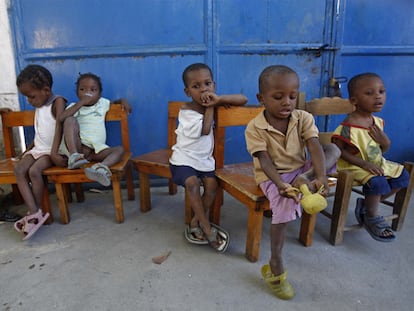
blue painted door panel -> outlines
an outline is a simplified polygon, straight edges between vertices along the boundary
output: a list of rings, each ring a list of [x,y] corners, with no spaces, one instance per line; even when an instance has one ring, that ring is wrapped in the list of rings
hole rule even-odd
[[[17,1],[16,7],[23,38],[24,50],[42,53],[49,51],[60,52],[66,57],[68,53],[72,55],[83,55],[82,51],[90,51],[86,56],[93,56],[93,50],[105,54],[117,53],[126,54],[136,51],[142,52],[142,46],[152,52],[157,47],[176,45],[204,45],[204,1],[154,0],[127,1],[123,0],[73,0],[69,1],[61,0],[52,1],[47,0],[31,1]],[[157,49],[155,54],[159,54],[163,49]]]

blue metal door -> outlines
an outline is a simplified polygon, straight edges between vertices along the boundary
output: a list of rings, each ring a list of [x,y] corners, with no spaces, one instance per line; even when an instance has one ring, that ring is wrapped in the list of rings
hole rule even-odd
[[[370,71],[377,71],[377,64],[382,64],[385,49],[380,49],[381,56],[372,56],[372,46],[396,44],[395,53],[410,53],[409,48],[404,51],[400,44],[412,44],[409,29],[413,29],[412,23],[403,30],[401,21],[395,25],[395,36],[379,37],[383,30],[372,27],[371,22],[378,26],[378,13],[388,17],[389,11],[396,10],[411,20],[409,4],[401,7],[407,0],[395,0],[393,4],[400,2],[400,8],[392,8],[386,0],[366,0],[345,2],[338,0],[258,0],[254,1],[234,0],[88,0],[53,0],[17,0],[11,2],[10,15],[18,71],[29,63],[40,63],[50,69],[55,79],[54,91],[76,101],[74,83],[79,72],[94,72],[103,78],[104,96],[113,99],[125,97],[132,103],[134,111],[131,116],[132,150],[134,154],[139,154],[166,146],[167,114],[167,101],[172,100],[186,100],[180,75],[186,66],[195,62],[205,62],[213,68],[218,93],[243,93],[248,96],[250,104],[256,104],[257,82],[258,76],[264,67],[273,64],[285,64],[295,69],[301,78],[301,90],[305,91],[307,99],[329,94],[328,82],[330,78],[340,76],[348,77],[363,68]],[[250,159],[245,148],[243,130],[235,129],[231,134],[226,161],[231,162]],[[413,63],[412,53],[410,58],[392,61],[378,73],[394,78],[397,71],[394,66],[390,72],[392,62],[409,66]],[[396,90],[390,97],[389,102],[403,102],[391,97],[404,95]],[[396,81],[392,79],[387,82],[389,93],[396,85]],[[372,35],[357,35],[360,30],[374,30]],[[364,57],[356,56],[365,46],[369,51]],[[26,101],[21,98],[21,109],[30,109]],[[395,149],[395,156],[400,156],[402,150]],[[378,12],[372,14],[371,7],[375,7]],[[109,144],[117,143],[109,137]],[[410,89],[403,90],[408,97]],[[393,107],[389,104],[386,109]]]

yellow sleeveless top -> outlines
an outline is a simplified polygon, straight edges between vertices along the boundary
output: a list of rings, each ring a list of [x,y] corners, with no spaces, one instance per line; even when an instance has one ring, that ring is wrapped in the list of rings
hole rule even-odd
[[[354,155],[368,161],[382,168],[384,172],[384,176],[394,178],[398,177],[402,174],[403,167],[401,164],[387,160],[383,157],[380,145],[370,137],[368,128],[362,127],[348,123],[342,122],[336,129],[331,139],[338,139],[358,149],[358,153]],[[375,176],[360,167],[345,161],[340,158],[337,163],[337,169],[338,171],[346,169],[353,172],[356,180],[361,183],[364,184],[370,180],[371,178]],[[373,116],[375,124],[383,130],[384,122],[380,117]]]

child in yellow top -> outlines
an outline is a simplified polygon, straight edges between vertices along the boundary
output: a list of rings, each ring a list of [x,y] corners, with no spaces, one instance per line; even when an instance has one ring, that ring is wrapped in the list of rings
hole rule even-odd
[[[360,224],[364,225],[371,236],[378,241],[387,242],[395,240],[395,234],[383,217],[378,215],[378,208],[379,202],[397,192],[408,185],[408,173],[401,164],[386,160],[383,155],[389,148],[391,143],[384,131],[384,121],[373,114],[382,110],[386,100],[386,90],[381,77],[374,73],[364,73],[353,77],[349,82],[348,87],[349,99],[355,106],[355,111],[349,114],[336,130],[333,136],[333,141],[341,150],[341,156],[337,165],[338,170],[346,169],[353,171],[356,180],[362,184],[365,199],[357,199],[357,204],[355,212],[356,217]]]

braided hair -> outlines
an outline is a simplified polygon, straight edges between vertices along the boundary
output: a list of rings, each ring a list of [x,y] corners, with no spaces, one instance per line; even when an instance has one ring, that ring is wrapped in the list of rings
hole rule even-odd
[[[49,70],[42,66],[38,65],[29,65],[23,69],[19,74],[16,80],[17,87],[19,87],[23,84],[28,82],[32,84],[36,89],[41,89],[45,87],[52,88],[53,83],[53,79],[51,74]]]

